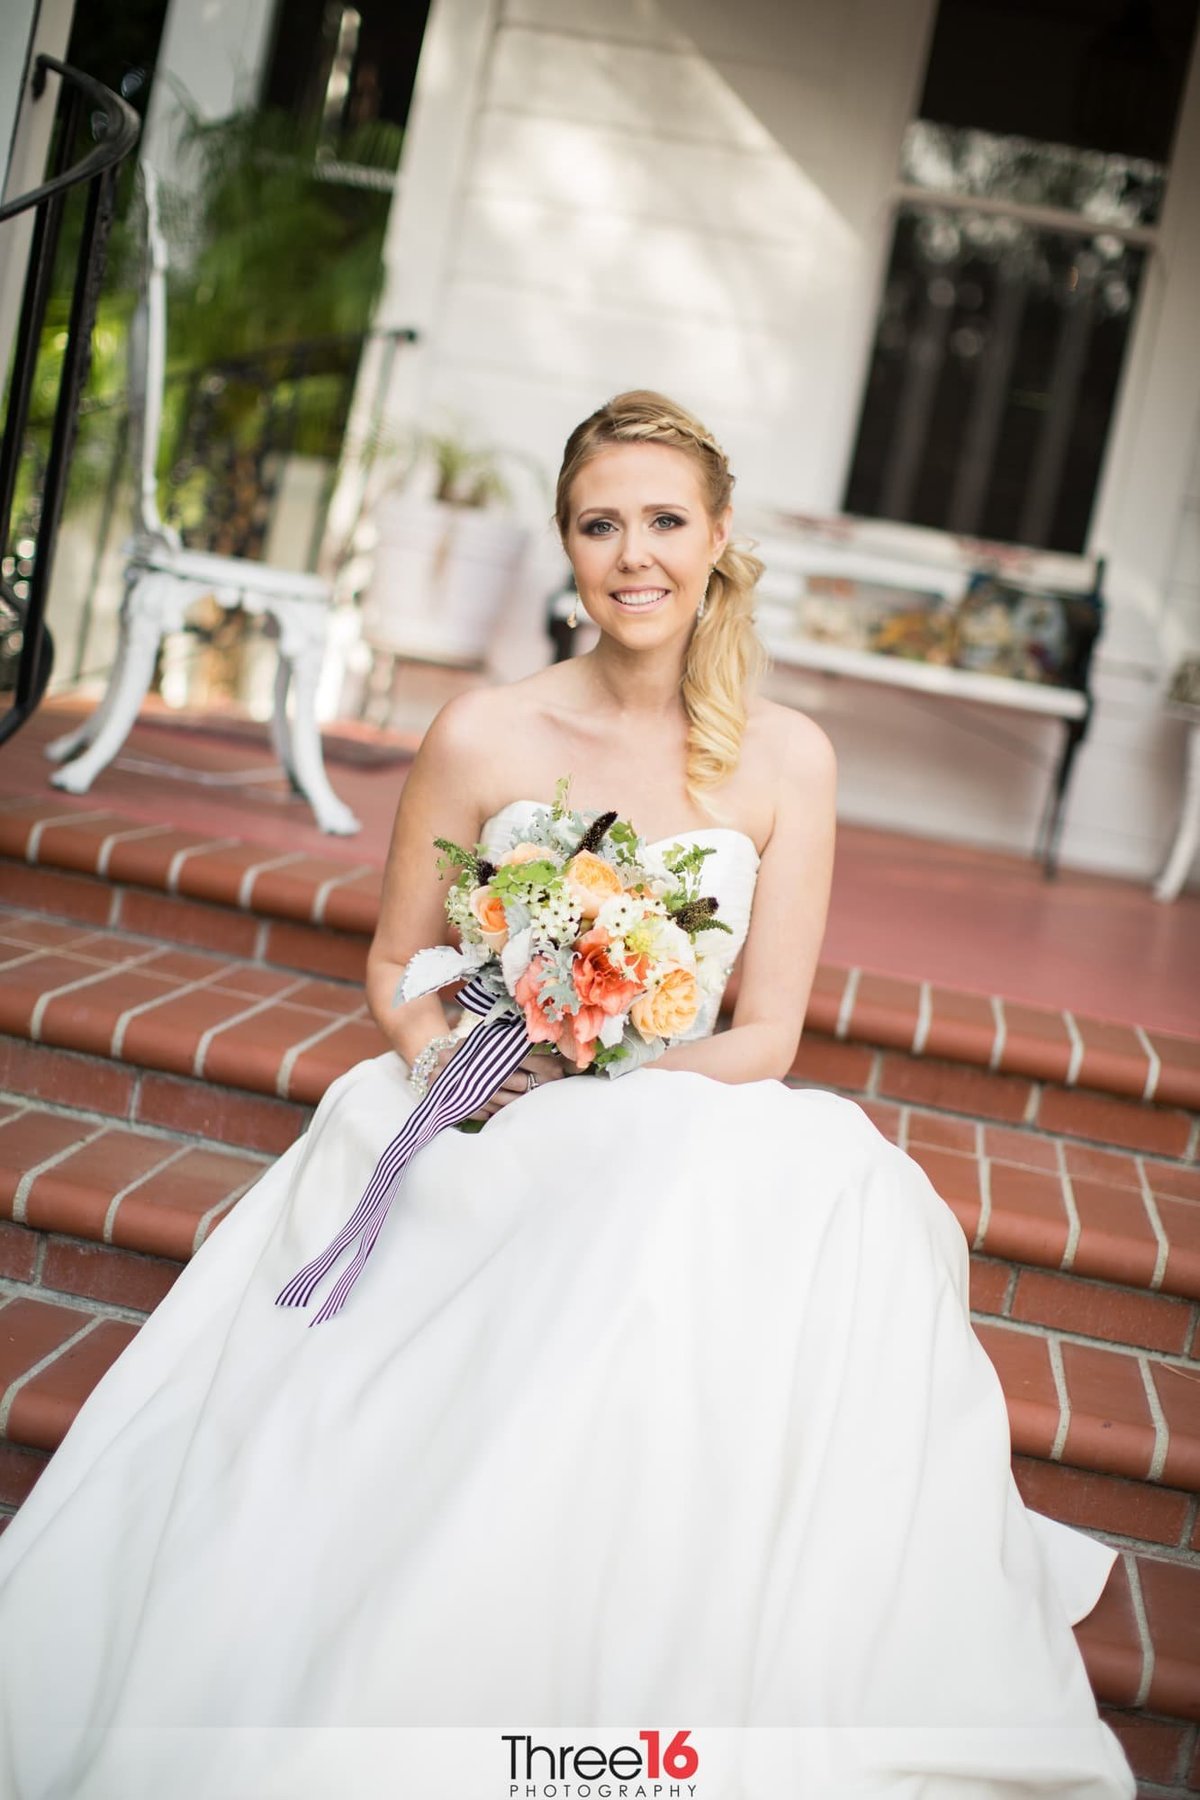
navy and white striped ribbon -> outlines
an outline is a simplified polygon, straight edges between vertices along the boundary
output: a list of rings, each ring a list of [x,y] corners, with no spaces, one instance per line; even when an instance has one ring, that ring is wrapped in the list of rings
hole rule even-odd
[[[441,1130],[473,1115],[521,1063],[531,1044],[522,1015],[511,1013],[492,1023],[478,1025],[468,1033],[381,1157],[356,1209],[323,1251],[297,1272],[276,1297],[276,1305],[306,1307],[318,1285],[357,1237],[358,1249],[310,1324],[319,1323],[338,1314],[366,1263],[410,1159]],[[495,997],[476,978],[458,994],[458,1003],[480,1017],[490,1011]]]

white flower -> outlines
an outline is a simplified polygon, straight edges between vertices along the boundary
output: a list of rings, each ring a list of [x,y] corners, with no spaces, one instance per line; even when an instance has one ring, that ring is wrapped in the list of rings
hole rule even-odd
[[[608,1049],[620,1043],[623,1036],[628,1014],[622,1013],[606,1016],[600,1028],[599,1037],[601,1044]]]

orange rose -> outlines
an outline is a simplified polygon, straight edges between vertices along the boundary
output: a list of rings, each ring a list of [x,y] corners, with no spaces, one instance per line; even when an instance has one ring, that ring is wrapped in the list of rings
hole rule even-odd
[[[584,1005],[576,1015],[567,1015],[563,1022],[566,1029],[559,1047],[580,1069],[588,1068],[594,1057],[596,1044],[605,1016],[601,1008]]]
[[[679,1036],[694,1024],[699,1012],[700,996],[697,982],[693,972],[677,965],[667,967],[654,988],[635,1001],[630,1012],[631,1022],[646,1041]]]
[[[610,960],[606,949],[611,941],[609,932],[601,928],[594,928],[577,939],[571,973],[573,983],[585,1010],[594,1008],[603,1016],[611,1016],[624,1011],[639,992],[640,982],[628,978],[624,967]]]
[[[487,884],[473,888],[469,896],[469,906],[480,927],[484,942],[493,951],[500,951],[508,941],[508,928],[502,900]]]
[[[623,891],[621,880],[616,870],[601,858],[588,851],[581,851],[571,858],[564,869],[567,891],[585,919],[593,919],[607,900],[621,895]]]
[[[542,1007],[538,990],[541,975],[546,966],[546,958],[534,957],[515,983],[514,998],[524,1011],[527,1031],[532,1042],[548,1042],[558,1045],[568,1021],[563,1019],[552,1019],[547,1016]]]
[[[550,854],[545,847],[523,841],[501,855],[497,863],[498,867],[545,859]]]

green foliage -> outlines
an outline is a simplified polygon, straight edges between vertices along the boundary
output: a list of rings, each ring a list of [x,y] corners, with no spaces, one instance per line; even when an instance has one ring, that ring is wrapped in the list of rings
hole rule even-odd
[[[608,837],[613,846],[617,862],[624,863],[636,863],[639,840],[637,832],[629,822],[618,820],[608,828]]]
[[[381,249],[392,197],[391,187],[362,187],[339,180],[333,158],[318,149],[313,126],[281,109],[246,109],[220,121],[206,121],[193,110],[180,143],[188,180],[162,188],[163,228],[172,250],[169,361],[194,367],[282,343],[329,335],[362,333],[369,324],[382,280]],[[337,163],[389,173],[397,167],[402,141],[400,128],[378,121],[347,129],[337,147]]]
[[[504,898],[525,902],[536,895],[548,892],[562,885],[561,874],[556,864],[548,859],[537,859],[522,863],[507,864],[497,868],[490,881],[491,889]]]
[[[442,853],[439,857],[437,866],[440,874],[455,871],[466,871],[474,879],[478,872],[479,860],[476,852],[467,850],[448,839],[437,837],[434,841],[435,847]]]

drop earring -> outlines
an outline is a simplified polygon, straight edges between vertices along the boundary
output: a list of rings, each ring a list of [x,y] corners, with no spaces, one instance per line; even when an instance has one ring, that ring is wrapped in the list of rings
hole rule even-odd
[[[566,623],[570,629],[575,630],[578,625],[578,617],[577,612],[578,602],[576,598],[572,605],[572,608],[567,618]]]
[[[710,568],[709,577],[698,607],[696,616],[698,621],[704,617],[707,607],[712,573],[715,572],[715,565]]]

